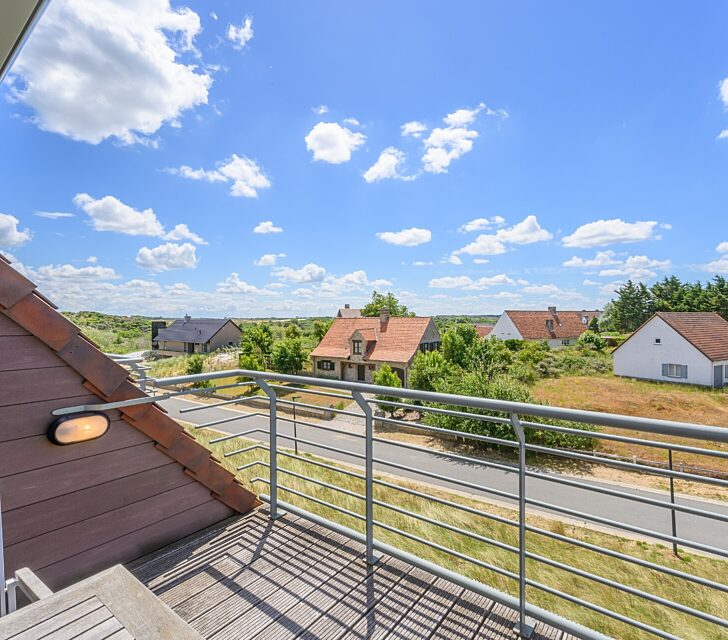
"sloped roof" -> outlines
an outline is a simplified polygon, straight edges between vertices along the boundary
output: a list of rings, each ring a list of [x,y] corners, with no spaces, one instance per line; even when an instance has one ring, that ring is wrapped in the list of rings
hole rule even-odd
[[[177,319],[169,326],[159,330],[156,341],[178,341],[187,342],[206,343],[226,324],[233,321],[228,319],[192,318]],[[235,323],[231,323],[234,325],[240,330]]]
[[[360,318],[362,314],[361,313],[361,309],[357,308],[343,307],[338,310],[337,317],[346,318]]]
[[[582,321],[582,312],[572,311],[535,311],[507,310],[505,312],[517,328],[523,339],[530,340],[564,339],[577,337],[587,330],[587,326]],[[548,330],[547,320],[553,320],[553,331]]]
[[[355,331],[359,330],[369,342],[369,335],[375,338],[373,347],[364,354],[364,359],[369,361],[406,363],[416,354],[423,336],[431,321],[430,317],[391,317],[388,321],[385,331],[380,330],[380,317],[364,317],[360,318],[336,318],[328,331],[317,347],[310,354],[314,357],[348,358],[350,354],[349,340]]]
[[[715,312],[659,312],[654,315],[660,318],[681,335],[708,358],[712,361],[728,360],[728,322]]]
[[[11,267],[9,261],[0,254],[0,312],[22,327],[50,348],[67,364],[85,379],[84,386],[105,402],[114,402],[147,396],[130,381],[128,371],[101,352],[96,345],[83,335],[77,326],[58,312],[56,306],[40,294],[33,283]],[[174,420],[167,416],[163,409],[154,403],[119,408],[124,420],[156,442],[157,448],[184,467],[185,472],[211,491],[213,496],[239,513],[245,513],[259,504],[255,495],[238,482],[233,474],[222,467],[206,448],[199,444]]]
[[[493,330],[493,325],[487,324],[476,324],[475,327],[476,333],[479,338],[483,338],[487,336]]]

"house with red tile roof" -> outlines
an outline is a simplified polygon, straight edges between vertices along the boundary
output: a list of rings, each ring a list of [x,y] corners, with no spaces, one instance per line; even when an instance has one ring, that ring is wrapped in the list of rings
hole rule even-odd
[[[575,344],[581,334],[585,332],[591,319],[599,316],[600,312],[596,311],[558,311],[554,305],[545,310],[506,310],[500,317],[487,337],[491,338],[524,340],[529,341],[546,341],[552,347],[566,346]]]
[[[728,384],[728,322],[717,313],[707,312],[658,312],[640,327],[622,344],[613,353],[615,375],[643,379],[690,384],[719,388]]]
[[[372,383],[374,374],[384,363],[388,363],[399,376],[403,386],[407,387],[409,369],[417,352],[435,350],[440,347],[440,335],[432,319],[428,317],[391,317],[387,310],[383,309],[378,317],[337,317],[319,344],[311,353],[313,369],[316,376],[351,381]]]
[[[494,325],[490,324],[474,324],[475,328],[478,338],[484,338],[488,336],[493,329]]]

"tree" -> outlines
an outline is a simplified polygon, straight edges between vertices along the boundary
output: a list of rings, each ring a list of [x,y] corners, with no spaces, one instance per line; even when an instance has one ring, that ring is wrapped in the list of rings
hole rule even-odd
[[[299,338],[288,336],[276,344],[273,350],[272,361],[274,369],[280,373],[289,374],[298,374],[303,368],[306,362],[308,356],[303,348]]]
[[[452,375],[455,369],[445,358],[441,351],[431,351],[427,352],[418,352],[415,357],[409,372],[409,386],[415,389],[427,391],[435,391],[435,386],[437,381]]]
[[[588,325],[588,329],[593,332],[598,333],[600,332],[600,326],[599,319],[595,316],[589,321]]]
[[[239,357],[239,368],[254,371],[262,371],[266,368],[263,363],[257,355],[253,354],[243,354],[241,353]],[[238,381],[246,381],[251,378],[243,378],[242,375]]]
[[[379,370],[374,372],[373,381],[375,385],[388,387],[401,388],[401,381],[398,375],[392,369],[388,363],[384,363]],[[402,400],[398,396],[378,395],[376,397],[380,401],[397,402]],[[383,404],[376,405],[383,411],[389,411],[391,416],[394,412],[394,408]]]
[[[204,363],[203,358],[199,355],[192,355],[188,360],[186,370],[187,375],[195,375],[203,373],[203,369]],[[194,382],[192,386],[196,388],[206,388],[211,386],[210,380],[199,380],[201,381]]]
[[[334,320],[315,320],[313,326],[313,333],[317,341],[320,342],[326,334],[331,326]]]
[[[361,312],[363,316],[372,317],[380,316],[381,309],[386,308],[392,317],[413,317],[414,313],[408,311],[407,307],[399,302],[393,293],[389,292],[385,295],[373,290],[371,301],[363,308]]]
[[[653,306],[650,293],[646,286],[641,282],[636,284],[629,280],[628,282],[616,291],[618,297],[612,303],[610,318],[616,330],[623,332],[633,332],[653,314]]]
[[[491,338],[486,340],[476,340],[470,349],[470,360],[469,369],[488,379],[492,379],[499,375],[507,372],[513,361],[513,354],[502,340],[495,338]]]
[[[285,331],[284,329],[284,334],[286,338],[295,339],[300,339],[301,335],[301,330],[297,323],[293,322],[286,326]]]
[[[468,368],[472,362],[473,354],[473,349],[478,340],[477,333],[474,326],[470,323],[466,324],[457,324],[446,330],[442,335],[442,351],[446,360],[453,364],[463,368]]]
[[[252,324],[246,328],[241,337],[240,347],[241,351],[241,355],[252,356],[256,358],[262,365],[261,370],[270,366],[273,348],[273,337],[271,329],[269,325],[264,323]]]
[[[601,351],[607,347],[607,343],[598,333],[588,330],[581,334],[581,335],[578,339],[577,343],[579,347],[591,349],[597,351]]]

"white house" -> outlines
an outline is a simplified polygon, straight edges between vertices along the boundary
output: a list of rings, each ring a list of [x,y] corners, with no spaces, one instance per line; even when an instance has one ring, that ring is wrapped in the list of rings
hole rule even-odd
[[[566,346],[575,344],[581,334],[586,331],[592,318],[600,316],[598,311],[557,311],[557,307],[553,306],[544,311],[516,310],[505,310],[487,336],[488,338],[511,339],[533,341],[547,341],[550,347]]]
[[[614,375],[636,378],[698,385],[719,388],[728,383],[728,323],[718,313],[690,312],[659,312],[642,325],[620,346],[613,353]]]

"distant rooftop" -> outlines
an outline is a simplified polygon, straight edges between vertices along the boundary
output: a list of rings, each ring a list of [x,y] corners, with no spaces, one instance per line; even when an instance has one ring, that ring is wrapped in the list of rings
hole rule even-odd
[[[226,324],[233,321],[227,318],[220,319],[204,318],[192,318],[186,315],[183,319],[175,320],[172,324],[167,327],[160,329],[155,340],[162,341],[172,341],[204,343],[208,341]]]

